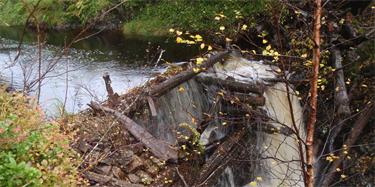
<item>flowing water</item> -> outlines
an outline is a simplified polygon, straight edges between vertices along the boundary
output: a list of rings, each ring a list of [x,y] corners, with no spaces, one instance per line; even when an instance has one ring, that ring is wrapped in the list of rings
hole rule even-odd
[[[70,112],[76,112],[86,107],[90,100],[106,100],[106,90],[102,76],[106,72],[110,73],[112,87],[116,93],[124,89],[129,89],[144,82],[149,76],[152,68],[159,54],[155,54],[158,48],[166,50],[162,57],[166,61],[173,63],[177,63],[188,60],[199,53],[199,47],[192,45],[176,44],[173,37],[148,37],[126,36],[119,32],[110,32],[100,33],[86,39],[73,44],[68,51],[67,58],[64,55],[58,62],[56,59],[62,52],[65,41],[68,45],[79,32],[78,31],[66,32],[57,32],[49,31],[42,35],[42,41],[46,41],[42,48],[41,55],[42,71],[48,68],[49,64],[57,62],[52,72],[47,75],[51,78],[43,79],[40,99],[49,114],[53,114],[64,101],[66,90],[67,92],[67,100],[66,109]],[[32,29],[27,29],[24,36],[22,48],[23,52],[15,65],[11,68],[4,71],[0,75],[2,79],[6,79],[14,87],[21,90],[24,88],[25,77],[21,66],[31,66],[34,61],[33,68],[30,72],[30,78],[26,81],[29,83],[38,78],[38,62],[36,53],[37,37],[36,31]],[[20,27],[5,27],[0,27],[1,42],[4,44],[0,48],[0,67],[10,63],[17,53],[17,49],[24,29]],[[162,61],[156,72],[164,71],[166,62]],[[67,89],[66,73],[67,67],[70,71],[68,77],[68,87]],[[86,37],[96,32],[88,32],[81,37]],[[35,87],[31,94],[37,94]]]

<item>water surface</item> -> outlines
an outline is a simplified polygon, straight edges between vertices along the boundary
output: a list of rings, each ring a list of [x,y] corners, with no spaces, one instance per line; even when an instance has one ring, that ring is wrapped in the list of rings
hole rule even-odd
[[[67,90],[67,100],[66,109],[71,112],[76,112],[81,109],[86,108],[86,104],[92,100],[105,100],[107,96],[102,76],[106,71],[110,74],[112,87],[116,93],[124,89],[128,89],[141,84],[149,77],[151,70],[155,63],[159,55],[157,53],[160,48],[166,50],[162,57],[162,60],[155,72],[163,72],[166,65],[165,61],[176,63],[186,61],[199,54],[199,47],[195,45],[175,44],[175,37],[152,37],[126,36],[119,32],[104,32],[97,34],[93,31],[84,34],[82,37],[92,36],[73,44],[68,51],[67,55],[58,60],[58,56],[62,54],[65,45],[68,45],[80,31],[62,32],[47,31],[40,38],[45,42],[42,48],[41,56],[42,72],[46,71],[52,64],[55,64],[53,70],[48,74],[48,78],[44,79],[40,97],[40,101],[50,114],[56,112],[56,105],[61,105],[64,101],[65,95]],[[26,81],[28,83],[37,80],[39,75],[38,71],[37,38],[37,32],[32,29],[27,29],[24,36],[21,55],[17,62],[13,67],[2,72],[1,76],[6,79],[15,87],[22,90],[24,88],[25,74],[28,74]],[[4,44],[0,49],[0,67],[10,63],[16,54],[19,42],[23,33],[23,28],[19,27],[5,27],[0,27],[1,42]],[[30,67],[34,67],[23,72],[22,67]],[[37,93],[35,87],[31,94]],[[69,70],[68,79],[66,73],[67,69]]]

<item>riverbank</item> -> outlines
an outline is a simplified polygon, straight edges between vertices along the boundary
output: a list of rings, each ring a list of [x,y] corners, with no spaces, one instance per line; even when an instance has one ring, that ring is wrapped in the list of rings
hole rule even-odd
[[[246,22],[254,22],[259,14],[259,10],[266,8],[266,4],[261,1],[250,2],[240,1],[181,1],[137,1],[133,0],[124,3],[114,9],[93,24],[91,28],[97,30],[121,30],[126,34],[132,34],[148,36],[156,36],[167,35],[170,28],[195,32],[214,32],[221,26],[228,28]],[[23,25],[27,22],[28,26],[35,27],[37,23],[40,26],[59,31],[68,31],[88,26],[101,15],[115,6],[117,2],[112,0],[101,0],[90,3],[83,0],[78,1],[68,0],[52,0],[48,1],[41,1],[35,10],[34,17],[28,20],[29,12],[28,8],[20,1],[7,1],[0,3],[0,25],[14,26]],[[38,1],[28,1],[27,7],[31,7],[37,4]],[[230,34],[234,30],[225,30],[224,33]],[[248,27],[254,28],[256,24],[252,24]]]

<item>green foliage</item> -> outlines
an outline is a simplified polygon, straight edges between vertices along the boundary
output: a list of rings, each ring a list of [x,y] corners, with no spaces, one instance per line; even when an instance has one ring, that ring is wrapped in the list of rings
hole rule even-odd
[[[115,5],[108,0],[98,0],[94,1],[88,0],[41,0],[34,14],[37,18],[39,24],[48,24],[48,26],[56,25],[60,25],[72,22],[78,22],[84,24],[95,19],[101,14],[103,9],[104,10]],[[22,1],[4,0],[0,0],[0,25],[4,24],[7,25],[9,24],[14,25],[21,25],[25,23],[30,13]],[[39,0],[29,0],[25,1],[31,10],[32,10],[38,1]],[[34,24],[33,17],[29,22]]]
[[[79,159],[73,159],[77,155],[71,149],[69,145],[70,136],[60,133],[61,126],[56,121],[45,121],[45,116],[34,100],[21,93],[8,93],[4,91],[5,87],[1,85],[0,105],[0,186],[22,186],[26,185],[35,186],[77,186],[82,182],[78,175],[77,167],[73,166],[79,164]],[[25,104],[28,99],[29,104]]]
[[[262,1],[242,1],[238,0],[228,1],[212,1],[200,0],[196,1],[157,1],[154,3],[141,4],[137,1],[131,1],[137,3],[141,7],[137,14],[134,18],[133,23],[143,22],[151,18],[154,20],[162,20],[169,24],[158,25],[167,33],[168,29],[171,28],[193,31],[210,31],[212,32],[216,30],[221,26],[229,28],[245,22],[250,23],[254,20],[257,15],[259,10],[265,7],[264,2]],[[225,16],[222,21],[216,20],[215,22],[214,18],[221,15]],[[225,32],[236,32],[236,30],[228,30]],[[126,24],[125,27],[129,27]]]

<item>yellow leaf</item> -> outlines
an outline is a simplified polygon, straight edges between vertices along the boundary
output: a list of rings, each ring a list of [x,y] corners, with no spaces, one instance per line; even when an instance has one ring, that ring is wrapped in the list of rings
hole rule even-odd
[[[195,124],[195,118],[192,118],[192,124]]]
[[[206,46],[205,45],[203,42],[200,46],[201,50],[202,49]]]
[[[346,151],[344,151],[344,154],[348,154],[348,152]]]
[[[300,12],[299,11],[295,11],[295,14],[300,14]]]
[[[253,186],[257,185],[258,184],[254,181],[249,184]]]
[[[180,87],[179,90],[181,92],[185,91],[186,90],[182,87]]]
[[[268,51],[271,49],[271,45],[268,45],[266,48],[267,52]]]
[[[232,41],[232,39],[228,38],[226,38],[226,41]]]
[[[199,73],[200,69],[198,68],[193,68],[193,70],[195,73]]]
[[[281,71],[281,69],[277,69],[276,71],[280,73]]]
[[[346,178],[348,176],[345,175],[341,175],[341,178]]]
[[[182,33],[182,32],[177,30],[176,29],[176,33],[179,37]]]
[[[219,19],[220,21],[220,17],[216,16],[214,19],[218,21]]]
[[[189,44],[196,44],[196,42],[194,41],[186,40],[186,43]]]
[[[166,61],[166,64],[172,64],[170,62]]]
[[[306,58],[307,56],[307,54],[302,54],[301,56],[302,58]]]
[[[204,59],[202,58],[198,58],[196,59],[197,61],[197,65],[203,64],[202,63]]]
[[[212,47],[210,46],[208,46],[208,50],[212,50]]]
[[[336,71],[336,69],[332,69],[332,72]]]
[[[195,36],[191,35],[188,37],[195,39]]]
[[[263,39],[263,43],[267,43],[268,41],[265,39]]]
[[[341,171],[341,169],[340,168],[336,168],[336,171]]]
[[[218,129],[218,127],[216,126],[213,128]]]
[[[171,29],[170,27],[169,32],[171,32],[171,33],[175,31],[172,27]]]
[[[263,181],[261,177],[257,177],[258,182],[259,181]]]
[[[276,165],[276,162],[272,162],[273,165]]]
[[[367,85],[363,84],[362,83],[361,87],[367,87]]]
[[[336,92],[339,91],[339,87],[336,87],[335,90]]]
[[[224,127],[227,123],[228,122],[223,122],[222,124]]]
[[[295,91],[297,95],[299,95],[299,91]]]
[[[251,51],[255,54],[256,54],[256,51],[254,50]]]
[[[198,33],[195,37],[197,40],[198,41],[202,41],[202,35],[201,37]]]
[[[268,146],[264,146],[265,149],[268,149]]]
[[[247,25],[243,25],[242,28],[242,30],[246,30],[247,29]]]
[[[224,94],[222,92],[218,92],[216,93],[224,97]]]
[[[222,31],[226,29],[225,28],[224,26],[220,26],[220,30]]]
[[[246,117],[250,117],[250,114],[246,114]]]
[[[306,66],[311,66],[312,64],[312,62],[310,61],[305,61],[307,62],[303,64]]]
[[[324,90],[325,90],[325,85],[321,85],[321,89]]]
[[[209,117],[211,117],[210,114],[205,113],[203,114]]]
[[[181,43],[182,39],[181,37],[177,37],[176,40],[177,43]]]

